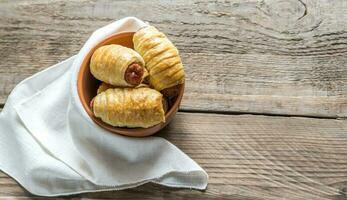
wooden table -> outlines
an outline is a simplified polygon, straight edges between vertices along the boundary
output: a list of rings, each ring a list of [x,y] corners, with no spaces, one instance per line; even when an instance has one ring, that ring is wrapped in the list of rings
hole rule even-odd
[[[201,0],[157,1],[44,1],[22,1],[2,0],[0,4],[0,102],[3,107],[9,93],[19,81],[49,66],[76,54],[93,30],[126,16],[136,16],[156,26],[167,34],[180,50],[187,74],[185,94],[181,109],[172,124],[159,134],[176,145],[201,165],[210,175],[209,185],[206,191],[167,188],[151,184],[128,190],[77,195],[72,197],[115,199],[277,199],[347,199],[347,103],[347,2],[343,0],[259,0],[205,1]],[[13,198],[30,199],[34,197],[23,189],[11,178],[0,172],[0,198]]]

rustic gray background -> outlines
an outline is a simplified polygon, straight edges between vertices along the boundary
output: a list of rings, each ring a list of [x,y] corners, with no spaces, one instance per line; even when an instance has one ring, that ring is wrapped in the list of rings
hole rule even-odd
[[[199,163],[210,174],[210,185],[204,192],[181,189],[172,189],[150,184],[131,190],[79,195],[71,197],[132,199],[183,199],[188,198],[211,199],[277,199],[281,197],[288,199],[347,199],[347,104],[347,0],[256,0],[206,1],[200,0],[158,1],[150,0],[132,1],[128,0],[120,1],[20,1],[2,0],[0,4],[0,103],[3,107],[9,93],[19,81],[49,66],[76,54],[94,30],[122,17],[135,16],[151,23],[167,34],[180,50],[187,75],[186,90],[181,109],[172,124],[158,135],[168,139]],[[0,173],[0,198],[14,197],[29,199],[34,198],[8,176]]]

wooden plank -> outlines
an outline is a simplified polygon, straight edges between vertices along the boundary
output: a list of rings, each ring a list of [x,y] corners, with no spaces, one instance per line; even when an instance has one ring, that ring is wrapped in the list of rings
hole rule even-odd
[[[210,177],[208,189],[204,192],[192,190],[166,188],[151,184],[128,190],[111,192],[93,193],[74,196],[90,199],[98,198],[113,199],[218,199],[320,199],[328,198],[333,199],[347,199],[347,125],[346,120],[320,119],[293,117],[281,117],[249,115],[227,115],[184,113],[178,113],[172,124],[158,135],[166,138],[181,149],[202,166],[208,173]],[[30,195],[17,185],[14,181],[1,173],[0,178],[0,197],[26,197]]]
[[[256,0],[208,1],[195,0],[191,1],[180,0],[175,2],[167,1],[54,1],[38,0],[40,1],[0,1],[0,53],[2,61],[0,65],[0,103],[3,103],[11,90],[19,81],[44,68],[77,53],[84,42],[94,30],[115,20],[127,16],[136,16],[151,23],[168,34],[181,51],[187,74],[187,87],[182,108],[188,110],[206,110],[251,113],[263,113],[333,117],[347,117],[347,111],[347,23],[347,4],[342,0],[336,0],[332,3],[326,0],[298,0],[260,1]]]

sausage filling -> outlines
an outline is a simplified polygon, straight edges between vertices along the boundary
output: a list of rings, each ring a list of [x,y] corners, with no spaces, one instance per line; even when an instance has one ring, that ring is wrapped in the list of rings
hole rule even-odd
[[[127,83],[131,84],[132,85],[139,85],[141,83],[144,72],[143,66],[142,68],[139,64],[135,63],[132,63],[134,64],[129,65],[125,73],[124,77]]]

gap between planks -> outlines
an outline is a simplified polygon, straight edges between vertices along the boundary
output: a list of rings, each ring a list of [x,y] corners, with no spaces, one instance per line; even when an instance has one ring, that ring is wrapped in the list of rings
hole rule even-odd
[[[211,114],[230,115],[260,115],[267,116],[286,117],[297,117],[310,118],[325,119],[329,119],[346,120],[347,118],[341,117],[323,116],[319,116],[301,115],[294,115],[282,114],[264,113],[247,112],[229,111],[221,111],[209,110],[191,109],[179,109],[178,112],[187,113],[192,113]],[[4,106],[5,104],[1,103],[0,106],[0,111]]]

